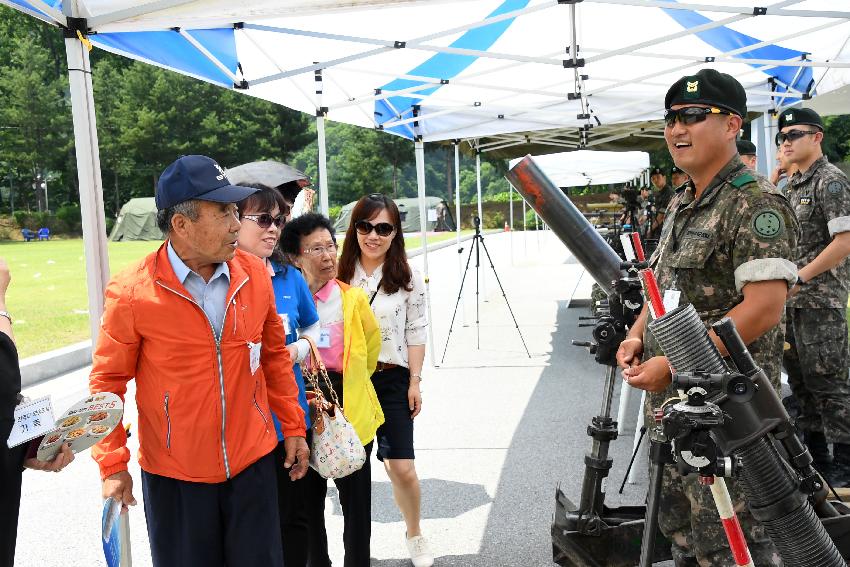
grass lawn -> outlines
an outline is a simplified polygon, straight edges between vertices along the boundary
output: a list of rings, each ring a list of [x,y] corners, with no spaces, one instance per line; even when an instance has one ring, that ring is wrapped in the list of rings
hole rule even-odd
[[[12,279],[7,298],[7,306],[14,319],[13,329],[20,357],[23,358],[85,340],[89,337],[88,308],[82,239],[29,242],[0,241],[0,257],[5,258],[10,268]],[[111,272],[116,273],[161,245],[159,241],[110,242],[108,246]],[[442,233],[428,237],[428,243],[434,243],[454,238],[455,233]],[[405,238],[406,246],[415,249],[420,247],[420,237]]]
[[[34,242],[0,242],[0,254],[9,264],[12,279],[7,298],[7,306],[14,319],[13,329],[20,357],[22,358],[84,340],[89,337],[88,308],[86,285],[86,270],[81,239]],[[109,243],[110,269],[115,273],[159,246],[159,241]]]

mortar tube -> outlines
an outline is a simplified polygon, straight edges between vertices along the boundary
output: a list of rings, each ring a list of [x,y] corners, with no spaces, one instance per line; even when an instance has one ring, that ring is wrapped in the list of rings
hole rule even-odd
[[[610,295],[613,290],[613,283],[623,277],[623,272],[620,268],[621,259],[560,189],[543,173],[530,156],[527,156],[507,172],[506,177],[543,220],[547,224],[606,293]]]

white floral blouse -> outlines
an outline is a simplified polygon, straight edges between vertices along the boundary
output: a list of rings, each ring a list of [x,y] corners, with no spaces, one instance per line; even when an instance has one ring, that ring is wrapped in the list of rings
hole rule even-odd
[[[351,285],[363,288],[370,301],[377,290],[371,306],[381,328],[382,344],[379,361],[409,367],[407,346],[425,345],[427,341],[426,329],[428,324],[427,317],[424,279],[419,271],[411,265],[412,279],[412,290],[408,292],[402,288],[393,294],[388,294],[383,290],[377,289],[382,277],[382,266],[378,267],[371,276],[367,275],[358,260]]]

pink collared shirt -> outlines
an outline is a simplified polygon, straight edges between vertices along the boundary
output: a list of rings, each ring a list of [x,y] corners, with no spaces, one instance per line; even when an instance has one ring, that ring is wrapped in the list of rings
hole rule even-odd
[[[343,369],[344,332],[342,294],[340,287],[335,280],[331,280],[314,294],[321,329],[320,338],[317,344],[318,349],[327,370],[341,373]]]

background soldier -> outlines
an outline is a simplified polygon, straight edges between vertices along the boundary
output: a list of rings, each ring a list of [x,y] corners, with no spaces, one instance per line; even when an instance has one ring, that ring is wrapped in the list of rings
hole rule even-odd
[[[685,183],[689,180],[688,174],[684,172],[675,165],[671,166],[671,180],[672,186],[674,191],[678,189]]]
[[[787,110],[780,115],[777,143],[784,158],[799,168],[787,185],[788,197],[802,226],[802,234],[795,253],[795,260],[799,270],[798,283],[789,291],[787,333],[787,341],[791,346],[784,358],[791,388],[801,408],[797,426],[803,432],[819,470],[825,471],[834,485],[843,486],[850,484],[850,385],[848,381],[848,353],[846,312],[850,282],[850,267],[846,259],[850,252],[850,188],[846,177],[838,168],[828,162],[822,152],[823,128],[820,116],[811,109]],[[828,443],[834,443],[834,460],[830,468]]]
[[[732,77],[707,68],[692,76],[682,78],[672,86],[665,97],[665,139],[676,165],[688,173],[692,179],[672,198],[657,251],[650,260],[662,291],[668,296],[681,295],[678,304],[691,302],[706,326],[724,316],[731,317],[756,361],[778,388],[783,339],[780,326],[787,290],[796,279],[796,266],[789,260],[796,242],[796,221],[790,205],[766,179],[753,175],[738,158],[735,141],[746,112],[746,97],[743,87]],[[735,566],[709,487],[699,485],[696,475],[681,476],[670,465],[664,471],[659,517],[661,530],[671,541],[676,566]],[[618,362],[624,369],[623,376],[631,385],[652,392],[648,397],[648,409],[656,408],[672,396],[670,366],[650,334],[645,332],[648,310],[646,306],[617,353]],[[781,558],[764,530],[744,505],[743,491],[734,481],[728,485],[756,566],[782,565]],[[726,349],[712,333],[715,343],[724,355]]]
[[[770,181],[779,189],[784,192],[790,179],[797,170],[797,166],[786,159],[781,148],[778,148],[776,156],[776,165],[770,176]]]
[[[749,140],[743,139],[737,139],[736,144],[737,150],[742,162],[749,168],[755,172],[757,168],[757,152],[755,144]]]
[[[660,236],[661,232],[661,228],[663,224],[667,207],[674,193],[673,189],[667,185],[666,176],[660,168],[656,167],[652,170],[650,180],[654,187],[653,196],[654,213],[651,222],[649,234],[648,238],[657,240]]]

